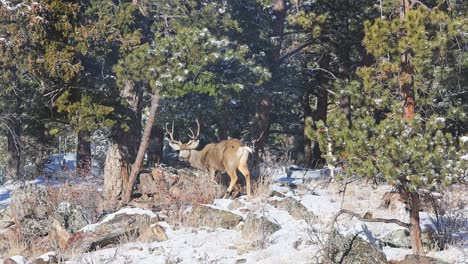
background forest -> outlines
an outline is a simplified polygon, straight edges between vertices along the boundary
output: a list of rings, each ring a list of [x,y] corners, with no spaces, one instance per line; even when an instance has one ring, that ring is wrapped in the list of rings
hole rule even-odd
[[[419,226],[419,196],[422,190],[435,190],[447,185],[466,182],[468,173],[468,2],[460,0],[355,0],[349,1],[327,0],[211,0],[145,0],[121,1],[99,0],[71,1],[43,0],[0,0],[0,183],[10,180],[27,179],[41,175],[44,163],[51,153],[77,153],[77,174],[90,177],[93,161],[103,168],[105,164],[114,164],[122,178],[131,181],[124,200],[129,201],[134,182],[146,155],[146,166],[153,167],[159,158],[151,155],[162,151],[165,125],[173,123],[177,139],[188,140],[188,131],[200,121],[202,145],[230,138],[238,138],[254,149],[252,164],[254,168],[268,156],[273,163],[311,168],[329,168],[338,180],[365,177],[376,183],[387,182],[408,198],[412,249],[415,254],[423,254]],[[161,162],[171,163],[169,149],[165,148]],[[104,178],[114,172],[103,171]]]

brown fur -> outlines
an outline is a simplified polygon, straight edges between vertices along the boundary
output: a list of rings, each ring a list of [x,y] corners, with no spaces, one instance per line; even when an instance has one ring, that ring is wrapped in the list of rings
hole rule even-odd
[[[178,144],[180,151],[189,151],[188,156],[188,160],[191,166],[209,173],[212,180],[214,179],[216,172],[226,172],[230,177],[230,183],[226,195],[230,194],[238,179],[237,170],[239,170],[244,176],[246,180],[247,192],[250,197],[252,194],[250,178],[250,173],[247,162],[249,154],[252,150],[244,145],[239,139],[230,139],[215,143],[209,144],[200,151],[194,150],[198,145],[198,141],[191,141],[185,144]]]

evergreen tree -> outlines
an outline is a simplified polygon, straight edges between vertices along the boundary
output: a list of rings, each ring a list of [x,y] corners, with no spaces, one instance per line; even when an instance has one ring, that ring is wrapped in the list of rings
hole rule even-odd
[[[333,155],[329,155],[329,162],[340,163],[346,168],[346,176],[358,175],[372,178],[392,184],[401,192],[407,194],[410,211],[410,229],[413,253],[424,254],[420,237],[419,216],[419,191],[423,189],[436,190],[465,179],[468,164],[461,157],[467,151],[466,145],[457,139],[468,132],[464,127],[466,120],[466,104],[460,103],[465,94],[459,92],[466,83],[466,56],[455,43],[462,38],[464,30],[463,17],[450,16],[446,5],[431,8],[419,5],[403,5],[405,16],[400,18],[380,19],[365,24],[365,33],[364,44],[368,52],[377,60],[373,66],[359,68],[358,73],[363,83],[353,82],[347,88],[351,95],[352,109],[352,127],[342,126],[347,118],[341,111],[333,111],[326,128],[322,122],[318,131],[323,144],[332,143]],[[323,151],[331,151],[322,145]]]

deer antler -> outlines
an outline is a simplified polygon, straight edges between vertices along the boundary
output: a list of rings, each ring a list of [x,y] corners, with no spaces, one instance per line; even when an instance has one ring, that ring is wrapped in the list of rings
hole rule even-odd
[[[170,137],[170,139],[171,141],[180,145],[182,145],[182,142],[180,141],[175,140],[173,136],[174,130],[174,120],[172,123],[172,128],[170,133],[167,126],[168,126],[168,124],[167,122],[165,126],[166,132]]]
[[[198,138],[200,131],[200,123],[199,123],[198,119],[196,119],[197,126],[198,128],[197,127],[197,132],[196,136],[191,128],[189,128],[190,133],[191,131],[191,136],[188,136],[192,139],[190,140],[196,140]]]

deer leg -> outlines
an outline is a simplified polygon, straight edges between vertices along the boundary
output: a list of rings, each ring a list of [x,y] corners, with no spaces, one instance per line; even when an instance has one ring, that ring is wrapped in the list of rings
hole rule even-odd
[[[217,183],[215,179],[216,174],[216,170],[212,169],[210,169],[209,172],[210,180],[217,185],[218,185],[218,181]]]
[[[224,197],[225,198],[229,197],[232,191],[232,190],[238,179],[238,177],[236,171],[237,170],[232,170],[234,171],[229,171],[228,174],[230,177],[230,184],[228,188]]]
[[[250,197],[252,196],[251,180],[250,176],[250,172],[247,166],[248,165],[240,165],[239,167],[239,171],[244,175],[246,182],[247,192],[247,196]]]

